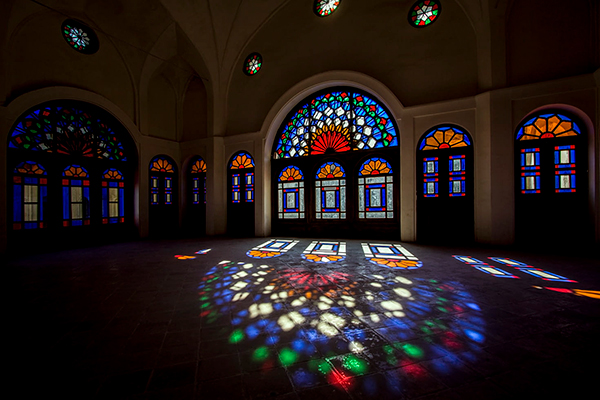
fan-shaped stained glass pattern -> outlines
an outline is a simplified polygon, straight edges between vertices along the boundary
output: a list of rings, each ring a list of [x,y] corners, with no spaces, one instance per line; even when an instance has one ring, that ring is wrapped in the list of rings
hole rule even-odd
[[[570,118],[564,115],[556,113],[550,113],[548,114],[542,114],[530,119],[520,126],[517,135],[517,140],[528,140],[556,138],[581,135],[581,131],[578,125]]]
[[[41,175],[45,175],[47,174],[44,168],[39,164],[32,161],[26,161],[21,163],[15,168],[14,173],[19,174]]]
[[[74,49],[82,53],[89,54],[95,53],[98,48],[98,41],[97,37],[91,28],[83,24],[73,20],[66,20],[62,25],[62,32],[63,36],[69,45]]]
[[[345,177],[345,172],[341,165],[335,162],[327,162],[320,167],[315,178],[320,179],[332,179]]]
[[[255,165],[254,161],[251,155],[242,151],[235,156],[230,165],[230,169],[238,169],[253,168]]]
[[[72,165],[68,167],[63,171],[63,176],[68,177],[81,178],[88,177],[88,173],[87,170],[82,167],[78,165]]]
[[[388,174],[392,174],[392,168],[386,160],[379,158],[371,158],[363,163],[359,170],[359,174],[363,176],[375,175]]]
[[[174,173],[174,169],[172,163],[167,159],[163,157],[157,157],[153,159],[153,160],[150,164],[150,171],[157,172],[159,172]]]
[[[316,130],[312,136],[312,143],[311,154],[326,154],[350,151],[350,137],[348,128],[344,128],[340,125],[337,126],[332,125],[328,126],[325,126]]]
[[[105,179],[112,180],[123,180],[123,176],[122,176],[121,172],[114,168],[109,168],[108,171],[107,169],[103,175],[104,180]]]
[[[378,102],[367,95],[349,90],[335,90],[307,98],[283,123],[274,149],[273,158],[277,159],[298,157],[319,154],[398,146],[397,130],[388,111]]]
[[[194,174],[205,173],[207,170],[206,164],[204,160],[203,159],[199,159],[194,162],[194,163],[191,168],[191,173]]]
[[[246,59],[244,63],[244,73],[249,76],[254,75],[259,72],[262,66],[263,61],[262,60],[262,56],[258,53],[251,53]]]
[[[454,148],[470,146],[471,142],[467,134],[459,128],[454,126],[441,126],[432,129],[424,136],[419,145],[419,150],[433,150]]]
[[[18,120],[13,129],[9,141],[9,148],[33,151],[37,151],[83,157],[96,158],[110,160],[126,161],[124,146],[108,123],[93,113],[72,107],[56,106],[48,106],[35,109]]]
[[[319,16],[324,17],[329,15],[335,11],[338,7],[340,3],[340,0],[314,0],[314,12]]]
[[[435,21],[438,17],[441,11],[441,7],[440,3],[432,0],[425,0],[423,1],[417,1],[411,8],[409,15],[409,20],[411,24],[416,27],[423,27],[428,25]]]
[[[279,181],[283,182],[286,181],[292,181],[301,180],[304,178],[302,173],[301,171],[298,167],[294,166],[289,166],[282,170],[282,171],[279,176]]]

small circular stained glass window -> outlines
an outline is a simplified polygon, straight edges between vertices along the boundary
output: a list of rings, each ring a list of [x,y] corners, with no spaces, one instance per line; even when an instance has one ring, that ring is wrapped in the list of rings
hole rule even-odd
[[[77,21],[68,19],[62,23],[62,34],[65,39],[73,49],[85,54],[94,54],[98,49],[99,45],[97,36],[91,28]]]
[[[319,16],[324,17],[329,15],[335,11],[339,6],[341,0],[315,0],[314,5],[314,12]]]
[[[408,16],[410,24],[416,27],[424,27],[429,25],[434,22],[438,18],[441,11],[441,5],[439,2],[432,0],[425,0],[421,1],[418,1],[412,6]]]
[[[246,59],[244,66],[244,74],[251,76],[257,74],[260,70],[262,66],[262,56],[258,53],[251,53]]]

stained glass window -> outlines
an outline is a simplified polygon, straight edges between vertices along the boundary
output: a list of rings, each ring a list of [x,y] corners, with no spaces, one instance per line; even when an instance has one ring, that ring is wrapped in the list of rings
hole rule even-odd
[[[229,166],[230,170],[246,170],[231,174],[231,203],[242,203],[242,192],[243,194],[243,202],[250,203],[254,202],[254,187],[255,181],[254,168],[255,164],[251,155],[245,152],[238,152],[233,158]]]
[[[79,165],[71,165],[64,170],[62,182],[63,190],[63,226],[81,226],[90,224],[90,185],[89,174],[87,170]]]
[[[113,130],[105,120],[90,112],[71,107],[55,106],[37,107],[16,122],[9,141],[9,148],[59,154],[108,160],[127,161],[123,145]]]
[[[99,46],[98,39],[93,30],[89,27],[77,21],[68,19],[62,23],[62,33],[64,38],[71,47],[79,52],[86,54],[92,54],[96,52]]]
[[[13,230],[44,228],[44,207],[46,203],[47,195],[47,174],[45,169],[39,164],[32,161],[26,161],[20,163],[13,172]]]
[[[575,149],[575,145],[568,145],[564,146],[555,146],[554,151],[555,177],[555,193],[567,193],[576,192],[576,184],[575,177],[576,179]]]
[[[412,26],[417,27],[422,27],[427,26],[435,21],[439,17],[441,10],[441,5],[439,2],[431,0],[425,0],[423,1],[418,1],[414,3],[410,10],[408,18]]]
[[[358,212],[359,218],[377,219],[394,218],[393,205],[393,182],[392,169],[389,163],[384,159],[375,157],[367,160],[363,163],[359,170],[358,187],[359,201]]]
[[[341,152],[398,146],[397,130],[388,110],[381,104],[368,95],[352,90],[340,89],[314,95],[304,100],[284,122],[280,130],[273,155],[275,159],[299,157],[317,154],[328,154]]]
[[[175,167],[173,161],[163,156],[157,156],[150,161],[150,201],[151,205],[161,205],[159,204],[169,205],[173,205],[173,177],[175,173]]]
[[[251,155],[247,153],[243,152],[239,152],[230,163],[230,169],[238,169],[253,168],[255,165],[254,161]]]
[[[121,223],[125,222],[125,204],[124,200],[125,194],[125,185],[122,173],[114,168],[109,168],[103,173],[102,188],[102,223],[105,224]]]
[[[324,17],[329,15],[335,11],[338,7],[340,3],[340,0],[314,0],[314,12],[319,16]]]
[[[345,176],[345,172],[341,165],[335,162],[327,162],[320,167],[316,175],[315,190],[315,197],[316,219],[346,219],[346,187]]]
[[[206,172],[207,170],[205,161],[201,158],[198,158],[192,165],[190,170],[192,177],[192,204],[199,204],[203,203],[206,204]]]
[[[423,193],[424,197],[439,197],[438,185],[439,183],[439,157],[427,157],[423,159]]]
[[[520,159],[521,169],[521,193],[525,194],[540,193],[540,148],[527,148],[525,149],[521,149]]]
[[[556,138],[576,136],[582,133],[578,125],[570,118],[564,115],[557,113],[548,113],[539,115],[530,119],[521,125],[517,133],[517,140],[530,140]]]
[[[449,158],[449,197],[465,196],[466,194],[465,183],[466,185],[466,170],[465,166],[466,156],[464,155],[450,155]]]
[[[305,218],[304,189],[304,177],[300,169],[295,166],[288,166],[283,169],[279,175],[278,190],[278,214],[280,219],[296,219]]]
[[[470,146],[471,144],[470,140],[467,134],[459,128],[454,126],[440,126],[442,127],[437,127],[431,130],[424,136],[419,145],[419,150],[433,150],[454,148]]]
[[[245,61],[243,70],[246,75],[251,76],[257,74],[260,70],[262,66],[263,61],[262,60],[262,56],[258,53],[252,53],[247,57]]]

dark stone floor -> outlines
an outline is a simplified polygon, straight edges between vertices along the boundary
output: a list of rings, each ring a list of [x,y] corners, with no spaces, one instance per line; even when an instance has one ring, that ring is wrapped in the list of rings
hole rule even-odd
[[[360,241],[347,239],[347,257],[335,263],[315,264],[300,257],[312,240],[304,239],[281,257],[258,260],[245,254],[265,238],[162,241],[144,241],[34,255],[24,255],[6,260],[8,270],[5,326],[9,373],[7,381],[10,398],[145,399],[365,399],[490,399],[559,397],[570,398],[596,391],[599,372],[600,300],[581,290],[600,290],[600,264],[597,258],[572,255],[531,254],[507,249],[461,249],[404,244],[424,265],[418,269],[390,269],[366,261]],[[578,282],[546,281],[487,259],[492,256],[507,257]],[[455,254],[474,257],[514,274],[518,279],[493,277],[451,257]],[[197,257],[179,260],[176,255]],[[545,287],[568,289],[559,292]],[[211,248],[207,254],[194,253]]]

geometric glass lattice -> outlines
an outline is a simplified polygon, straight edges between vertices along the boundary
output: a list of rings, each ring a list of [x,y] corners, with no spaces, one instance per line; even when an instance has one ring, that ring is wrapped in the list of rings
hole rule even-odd
[[[299,168],[294,166],[288,166],[279,174],[278,193],[278,215],[280,219],[296,219],[305,218],[304,188],[303,175]]]
[[[17,121],[11,133],[9,141],[9,148],[84,157],[123,161],[127,160],[123,145],[111,127],[104,121],[89,112],[70,107],[54,106],[45,106],[34,109]]]
[[[441,11],[441,7],[440,3],[432,0],[426,0],[424,1],[417,1],[411,8],[408,17],[410,22],[412,26],[417,27],[422,27],[427,26],[433,22],[437,19]]]
[[[525,194],[540,193],[540,148],[527,148],[525,149],[521,149],[520,159],[521,177],[521,193]]]
[[[555,146],[554,151],[555,177],[555,193],[572,193],[576,192],[576,181],[575,145],[568,145],[564,146]]]
[[[336,10],[340,4],[340,0],[315,0],[313,9],[316,15],[322,17],[328,16]]]
[[[102,184],[102,224],[108,224],[121,223],[125,222],[125,199],[125,186],[122,173],[114,168],[110,168],[104,172]]]
[[[321,166],[316,176],[315,189],[315,206],[317,219],[346,219],[346,190],[345,179],[335,179],[345,177],[345,173],[340,164],[333,162],[328,162]]]
[[[425,134],[418,147],[419,150],[435,150],[470,146],[471,144],[470,140],[467,134],[460,129],[454,126],[443,126],[434,128]]]
[[[326,154],[358,150],[398,146],[397,132],[390,114],[381,103],[364,94],[348,90],[335,90],[322,94],[314,95],[306,99],[294,109],[297,110],[283,121],[274,145],[273,158],[277,159],[307,156],[311,154]]]
[[[47,200],[47,174],[45,170],[41,165],[31,161],[26,161],[19,164],[14,170],[14,174],[12,178],[13,188],[13,205],[12,228],[15,230],[44,228],[44,206]]]
[[[564,115],[556,113],[552,113],[550,114],[542,114],[530,119],[522,124],[521,124],[516,137],[517,140],[532,140],[539,139],[556,138],[574,136],[581,134],[581,131],[577,124],[570,118]]]
[[[87,171],[82,167],[77,165],[71,165],[64,170],[63,175],[65,177],[62,181],[63,191],[63,226],[81,226],[90,224],[90,181],[86,179],[89,175]]]

